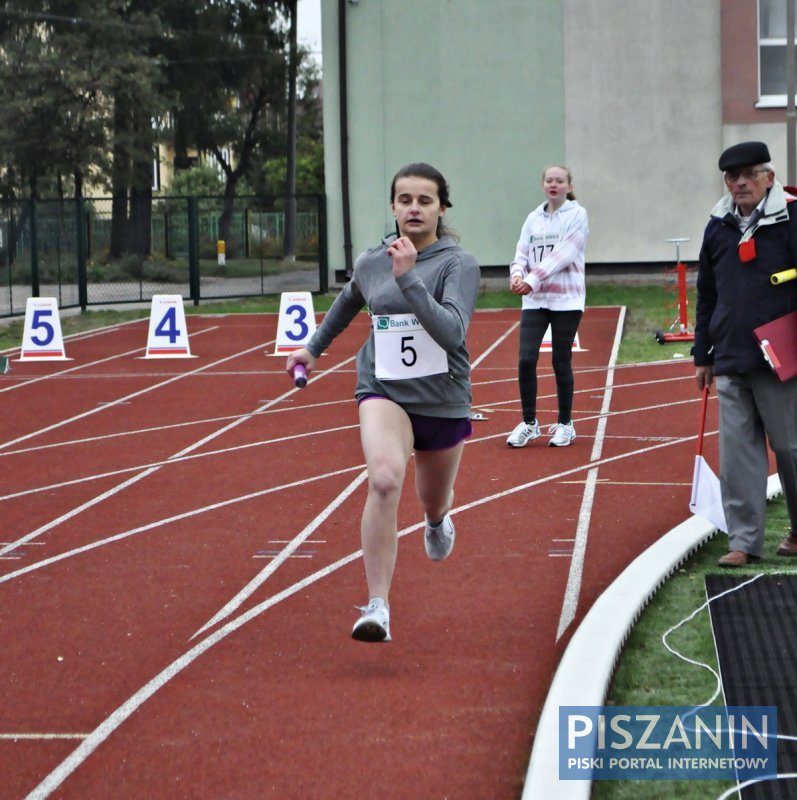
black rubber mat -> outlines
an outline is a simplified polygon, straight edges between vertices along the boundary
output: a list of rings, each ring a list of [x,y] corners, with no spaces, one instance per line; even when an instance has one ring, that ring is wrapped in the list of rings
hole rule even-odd
[[[712,602],[709,607],[712,626],[714,633],[726,706],[776,706],[778,735],[797,736],[797,576],[773,576],[762,577]],[[797,796],[797,779],[758,783],[745,789],[741,793],[743,800],[794,800]],[[710,575],[706,577],[707,597],[715,597],[750,580],[750,576]],[[797,772],[797,742],[783,742],[778,742],[778,774]]]

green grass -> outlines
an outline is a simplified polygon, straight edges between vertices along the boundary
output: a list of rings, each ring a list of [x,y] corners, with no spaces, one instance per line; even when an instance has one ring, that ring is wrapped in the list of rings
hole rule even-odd
[[[665,649],[662,638],[666,632],[706,603],[705,578],[707,574],[728,573],[717,566],[717,559],[728,550],[725,534],[718,534],[681,566],[654,596],[633,628],[626,642],[607,697],[607,705],[696,705],[708,702],[717,688],[716,678],[706,669],[685,662]],[[592,797],[597,800],[662,800],[673,798],[688,800],[703,800],[716,797],[733,784],[719,781],[602,781],[594,784]],[[670,647],[682,655],[718,670],[708,610],[704,609],[666,639]],[[790,527],[784,499],[780,497],[769,504],[765,541],[765,558],[753,566],[733,570],[733,574],[745,577],[794,570],[797,565],[771,555]],[[713,703],[722,704],[722,694]]]

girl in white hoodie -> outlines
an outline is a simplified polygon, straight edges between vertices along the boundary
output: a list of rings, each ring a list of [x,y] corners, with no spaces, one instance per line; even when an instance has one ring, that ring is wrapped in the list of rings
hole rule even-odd
[[[556,381],[558,405],[557,423],[549,428],[550,446],[568,446],[576,437],[572,416],[574,381],[572,367],[572,348],[585,305],[585,247],[588,231],[587,211],[575,200],[570,170],[566,166],[554,165],[543,170],[542,187],[546,200],[529,214],[522,228],[515,255],[510,267],[510,289],[522,297],[518,373],[523,419],[514,429],[506,441],[510,447],[522,447],[541,435],[536,415],[537,385],[537,365],[540,349],[546,330],[551,329],[552,360]]]

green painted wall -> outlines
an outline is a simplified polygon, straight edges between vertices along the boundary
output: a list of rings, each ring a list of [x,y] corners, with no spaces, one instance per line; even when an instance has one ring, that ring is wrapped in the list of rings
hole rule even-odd
[[[394,227],[388,204],[391,176],[405,163],[421,160],[434,164],[448,178],[453,205],[447,221],[460,234],[462,246],[474,253],[482,265],[508,265],[523,221],[541,199],[539,180],[544,165],[565,160],[565,103],[562,4],[548,0],[363,0],[345,3],[347,37],[349,124],[349,169],[353,257]],[[338,68],[338,0],[322,0],[324,67],[324,116],[330,265],[333,270],[345,265],[342,220],[340,153],[340,78]]]

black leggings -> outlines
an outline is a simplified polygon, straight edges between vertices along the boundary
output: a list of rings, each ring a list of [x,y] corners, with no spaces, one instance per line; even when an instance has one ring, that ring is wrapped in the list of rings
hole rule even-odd
[[[524,422],[531,423],[536,417],[537,383],[537,365],[541,344],[549,324],[551,328],[552,362],[556,380],[558,404],[558,423],[571,423],[574,388],[574,380],[572,368],[572,348],[583,311],[551,311],[547,309],[524,309],[521,313],[518,376]]]

